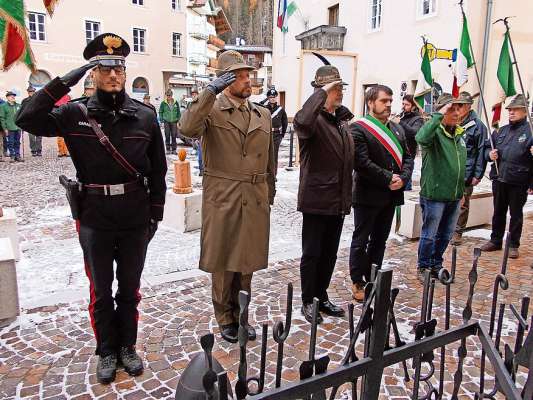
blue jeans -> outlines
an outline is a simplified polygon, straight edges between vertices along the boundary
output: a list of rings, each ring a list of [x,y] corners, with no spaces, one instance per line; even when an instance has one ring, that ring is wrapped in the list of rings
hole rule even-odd
[[[12,158],[19,158],[20,156],[20,149],[21,131],[19,130],[9,130],[8,133],[8,142],[9,156]]]
[[[420,203],[422,210],[422,214],[423,222],[419,244],[418,253],[418,268],[438,270],[442,268],[443,256],[455,229],[460,210],[460,201],[435,201],[420,197]]]

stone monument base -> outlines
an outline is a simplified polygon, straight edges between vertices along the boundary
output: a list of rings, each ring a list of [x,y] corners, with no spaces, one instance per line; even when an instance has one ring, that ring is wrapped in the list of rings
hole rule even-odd
[[[13,248],[13,255],[15,256],[15,260],[18,261],[20,258],[19,237],[17,229],[16,214],[15,209],[9,208],[3,208],[3,215],[0,219],[0,238],[8,238],[11,240],[11,244]]]
[[[162,225],[175,229],[181,232],[187,232],[196,230],[201,228],[202,191],[196,191],[186,194],[178,194],[173,192],[173,190],[168,190],[166,194],[166,198],[164,214]]]
[[[19,314],[19,302],[15,259],[13,252],[13,247],[10,238],[0,238],[0,324],[4,325],[8,323]]]
[[[401,225],[398,233],[410,239],[415,239],[419,238],[422,225],[422,214],[418,196],[409,196],[407,191],[405,197],[405,203],[401,208]],[[489,192],[474,192],[470,200],[469,219],[468,217],[467,228],[490,224],[492,219],[493,209],[493,195]],[[393,222],[393,228],[395,223]]]

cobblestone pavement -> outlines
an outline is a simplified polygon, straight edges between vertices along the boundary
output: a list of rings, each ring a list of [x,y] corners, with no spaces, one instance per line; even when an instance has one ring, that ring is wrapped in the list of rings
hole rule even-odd
[[[172,398],[179,377],[191,356],[200,350],[198,338],[209,331],[218,332],[210,303],[209,276],[203,275],[184,279],[178,272],[196,268],[198,233],[182,234],[161,227],[152,244],[145,272],[138,347],[146,365],[146,373],[135,379],[120,371],[114,384],[107,386],[96,384],[95,371],[94,343],[85,300],[71,300],[85,298],[86,280],[82,274],[81,253],[57,177],[61,173],[72,176],[73,170],[69,159],[56,159],[54,151],[54,140],[45,139],[45,157],[20,164],[0,164],[0,197],[3,206],[17,206],[24,257],[18,265],[20,290],[26,305],[21,316],[11,325],[0,330],[0,398],[44,398],[113,399]],[[299,364],[306,359],[309,344],[308,325],[300,314],[299,260],[301,220],[295,209],[297,171],[282,171],[279,177],[278,194],[272,216],[271,266],[255,275],[250,320],[257,327],[262,323],[268,323],[270,332],[267,371],[267,386],[271,386],[275,369],[276,346],[271,336],[273,323],[284,317],[286,284],[291,281],[295,285],[292,328],[286,347],[283,377],[285,382],[297,380]],[[392,238],[386,254],[386,265],[395,269],[393,286],[401,289],[396,304],[397,319],[403,341],[413,341],[412,325],[418,320],[421,300],[421,285],[415,275],[417,243]],[[509,261],[509,289],[501,292],[500,300],[518,306],[521,296],[533,296],[533,281],[529,265],[533,259],[533,250],[528,245],[533,239],[533,218],[527,218],[525,224],[521,259]],[[473,308],[475,318],[487,323],[494,279],[498,271],[502,251],[481,256]],[[464,245],[459,248],[457,277],[453,287],[452,326],[459,324],[467,293],[472,250],[483,242],[480,238],[466,236]],[[318,333],[318,354],[329,353],[332,360],[330,369],[337,366],[346,349],[348,338],[346,319],[326,318]],[[349,303],[348,247],[353,217],[347,217],[338,262],[330,290],[331,300],[345,306]],[[465,375],[460,398],[472,398],[479,379],[480,343],[473,339],[468,341],[468,356],[465,361]],[[400,364],[386,370],[382,390],[382,398],[408,399],[411,386],[403,381]],[[235,380],[238,362],[238,347],[222,342],[218,336],[214,354]],[[446,392],[451,393],[457,363],[456,346],[447,350]],[[249,346],[249,375],[257,374],[260,340]],[[503,343],[511,343],[516,324],[507,308],[503,337]],[[436,284],[434,315],[442,319],[444,289]],[[281,165],[287,164],[287,146],[284,142]],[[525,380],[523,372],[517,377],[520,384]],[[357,346],[358,355],[362,355],[362,343]],[[170,173],[168,178],[171,185],[174,176]],[[63,288],[61,294],[53,289],[57,287]],[[488,379],[488,387],[492,387],[493,380]],[[356,306],[357,316],[361,306]]]
[[[96,384],[95,376],[94,343],[84,301],[26,310],[16,322],[0,331],[0,398],[101,399],[116,399],[172,398],[178,380],[191,356],[201,350],[197,338],[211,331],[218,332],[210,303],[209,277],[203,276],[151,287],[142,300],[138,349],[146,365],[146,373],[135,379],[120,371],[115,382],[108,386]],[[291,334],[286,343],[283,377],[284,382],[298,380],[298,367],[306,358],[309,344],[308,325],[300,314],[300,292],[298,263],[297,259],[278,262],[254,276],[253,299],[250,309],[250,320],[255,326],[268,322],[270,335],[275,321],[282,320],[286,302],[286,282],[293,282],[295,286]],[[393,286],[401,289],[396,304],[396,312],[402,338],[406,343],[413,340],[412,326],[418,319],[421,300],[421,285],[415,275],[416,242],[400,243],[391,239],[386,256],[389,266],[395,269]],[[482,255],[479,264],[479,276],[473,303],[474,318],[487,323],[494,279],[499,270],[501,252]],[[521,259],[509,261],[509,289],[501,292],[501,301],[518,305],[521,297],[533,295],[533,282],[529,265],[533,257],[531,246],[524,246]],[[452,288],[452,326],[459,325],[468,289],[468,275],[473,247],[482,244],[481,239],[467,238],[459,249],[456,281]],[[346,349],[348,338],[346,319],[327,318],[319,328],[317,353],[328,352],[332,360],[330,369],[339,363]],[[468,340],[468,355],[465,362],[461,399],[471,399],[479,381],[480,345],[476,339]],[[346,306],[350,300],[347,259],[349,249],[342,249],[329,292],[333,302]],[[382,390],[382,399],[408,399],[411,386],[403,381],[400,364],[386,369]],[[238,362],[238,347],[223,342],[218,336],[213,355],[230,371],[230,378],[235,380]],[[456,346],[451,346],[446,353],[445,390],[449,394],[453,387],[453,374],[457,367]],[[268,343],[267,386],[272,386],[275,368],[276,348],[271,336]],[[260,346],[259,340],[249,346],[249,376],[257,374]],[[502,338],[503,342],[512,344],[512,337],[516,324],[507,310]],[[437,283],[434,312],[442,324],[444,289]],[[533,238],[533,219],[526,219],[524,243],[530,243]],[[517,381],[523,385],[525,376],[522,370]],[[361,355],[363,346],[359,342],[356,352]],[[489,378],[487,384],[491,388],[494,380]],[[347,391],[341,392],[343,398],[348,399]],[[357,304],[356,315],[361,311]]]
[[[82,254],[63,190],[58,181],[58,175],[74,176],[74,169],[69,158],[56,158],[56,138],[43,138],[44,151],[42,158],[27,157],[24,163],[0,163],[0,206],[16,208],[21,239],[22,257],[18,267],[18,275],[22,307],[27,308],[47,304],[55,304],[59,299],[64,301],[81,299],[88,295],[86,278],[84,272]],[[182,233],[161,225],[149,247],[143,278],[143,286],[147,288],[154,284],[177,279],[181,272],[189,271],[198,274],[198,261],[200,253],[200,231]],[[280,169],[276,200],[272,210],[270,257],[272,262],[298,257],[301,251],[301,213],[296,211],[296,204],[299,172]],[[354,220],[348,216],[342,240],[343,245],[349,245]],[[288,164],[288,136],[281,147],[281,167]],[[169,156],[168,187],[174,184],[172,162],[177,156]],[[201,187],[201,178],[197,176],[197,169],[193,168],[193,184],[198,191]],[[197,164],[193,149],[187,148],[189,161],[194,168]]]

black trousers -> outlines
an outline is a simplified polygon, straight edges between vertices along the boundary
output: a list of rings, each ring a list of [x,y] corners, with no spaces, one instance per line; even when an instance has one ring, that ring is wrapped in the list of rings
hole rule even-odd
[[[302,295],[302,302],[305,304],[312,303],[315,296],[322,302],[328,300],[327,290],[329,286],[335,265],[344,219],[343,215],[336,216],[322,215],[303,213],[302,242],[302,247],[303,253],[301,259],[300,268]]]
[[[357,205],[354,208],[354,231],[352,237],[349,262],[351,279],[353,283],[360,283],[369,282],[371,277],[371,268],[372,264],[376,264],[380,268],[383,261],[386,244],[390,231],[395,209],[395,205],[388,205],[381,207],[372,207]]]
[[[278,167],[278,159],[280,146],[284,135],[280,133],[274,133],[273,139],[275,156],[275,175],[277,175]]]
[[[166,150],[169,151],[175,151],[177,147],[177,122],[166,122],[165,120],[164,125],[165,138]]]
[[[505,231],[507,211],[509,210],[510,216],[509,233],[510,231],[510,247],[515,248],[519,248],[523,222],[523,208],[527,200],[527,186],[522,186],[512,185],[497,181],[492,181],[493,195],[494,212],[492,220],[492,227],[491,242],[501,247]]]
[[[136,343],[138,323],[138,313],[137,306],[141,299],[140,288],[140,280],[145,260],[148,241],[148,227],[121,231],[109,231],[97,230],[81,224],[79,231],[79,238],[84,256],[86,273],[90,282],[90,297],[89,312],[92,326],[97,343],[96,354],[103,356],[116,352],[120,346],[130,346]],[[113,262],[116,262],[116,276],[118,283],[118,289],[113,299],[112,286],[114,278]]]

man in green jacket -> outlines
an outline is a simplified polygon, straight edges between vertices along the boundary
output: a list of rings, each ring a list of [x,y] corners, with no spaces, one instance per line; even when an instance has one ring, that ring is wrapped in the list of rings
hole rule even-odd
[[[159,112],[160,119],[164,125],[166,149],[167,154],[175,154],[177,145],[176,141],[177,135],[177,124],[181,117],[180,106],[174,99],[172,90],[168,89],[166,93],[166,99],[161,102]]]
[[[15,123],[15,117],[21,105],[15,102],[16,93],[9,91],[6,94],[7,103],[6,102],[0,106],[0,124],[8,143],[9,154],[12,162],[19,162],[23,161],[20,155],[21,130]]]
[[[423,161],[421,175],[421,182],[420,203],[422,210],[423,224],[420,237],[418,252],[418,268],[421,273],[429,269],[435,277],[442,267],[444,253],[448,245],[454,231],[460,211],[460,201],[463,196],[465,185],[464,178],[465,174],[466,152],[465,142],[463,136],[464,130],[459,124],[459,110],[463,100],[453,98],[450,94],[444,93],[438,98],[434,115],[419,131],[416,136],[416,140],[422,149]]]

